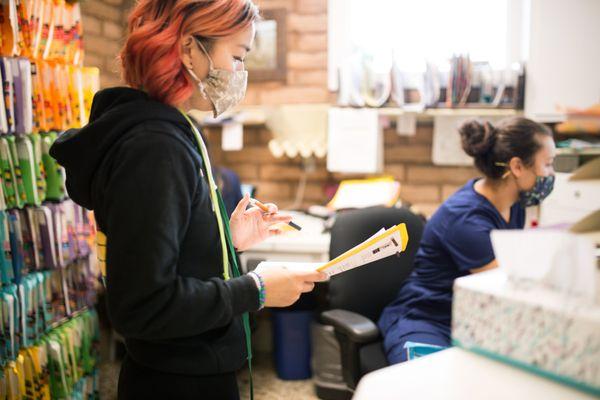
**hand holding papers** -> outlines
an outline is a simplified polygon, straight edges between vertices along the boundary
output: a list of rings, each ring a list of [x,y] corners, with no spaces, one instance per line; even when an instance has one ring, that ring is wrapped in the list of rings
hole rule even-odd
[[[330,277],[357,267],[403,252],[406,248],[409,238],[405,223],[403,223],[386,230],[382,229],[370,238],[339,256],[326,263],[266,262],[258,265],[263,267],[273,265],[284,266],[288,269],[292,270],[307,271],[317,271],[324,272]]]

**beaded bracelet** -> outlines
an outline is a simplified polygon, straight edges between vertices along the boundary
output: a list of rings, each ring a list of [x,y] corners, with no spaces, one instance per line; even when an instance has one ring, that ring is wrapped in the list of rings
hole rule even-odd
[[[260,285],[259,292],[259,310],[263,308],[264,308],[265,301],[266,297],[265,286],[264,281],[260,274],[257,273],[253,271],[249,273],[258,279]]]

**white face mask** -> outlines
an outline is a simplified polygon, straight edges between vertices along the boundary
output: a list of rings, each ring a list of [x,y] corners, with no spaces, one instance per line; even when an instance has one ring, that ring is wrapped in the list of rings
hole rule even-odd
[[[248,73],[244,70],[238,71],[231,71],[223,69],[215,69],[211,58],[199,39],[193,38],[207,57],[209,61],[209,72],[207,78],[202,82],[195,73],[190,69],[187,70],[193,78],[197,81],[201,94],[212,103],[215,118],[227,110],[235,106],[244,98],[246,90]]]

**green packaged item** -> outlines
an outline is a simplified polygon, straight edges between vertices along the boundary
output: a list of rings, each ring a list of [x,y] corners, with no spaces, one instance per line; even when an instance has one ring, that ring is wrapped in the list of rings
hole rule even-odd
[[[25,187],[23,179],[23,173],[19,162],[19,158],[17,148],[16,140],[15,136],[7,136],[8,143],[13,164],[16,192],[16,196],[17,208],[23,208],[26,202],[26,194]]]
[[[2,171],[0,166],[0,211],[5,211],[7,208],[6,203],[6,199],[4,193],[4,185],[2,184],[3,178],[3,174],[1,173]]]
[[[56,139],[57,135],[54,131],[46,134],[42,135],[41,152],[42,150],[42,159],[46,176],[46,180],[47,188],[46,197],[48,200],[61,201],[65,196],[65,174],[64,169],[49,155],[50,148]]]
[[[16,139],[16,146],[18,158],[23,184],[26,204],[34,206],[39,206],[41,202],[37,188],[36,173],[36,162],[32,143],[29,138],[25,136]]]
[[[34,164],[35,177],[39,200],[41,202],[45,201],[46,197],[46,177],[44,165],[42,159],[42,139],[40,134],[32,134],[27,136],[28,137],[32,145],[35,163]]]
[[[13,208],[17,207],[17,194],[15,173],[13,161],[8,140],[8,137],[0,137],[0,168],[2,175],[2,183],[6,206],[8,208]]]

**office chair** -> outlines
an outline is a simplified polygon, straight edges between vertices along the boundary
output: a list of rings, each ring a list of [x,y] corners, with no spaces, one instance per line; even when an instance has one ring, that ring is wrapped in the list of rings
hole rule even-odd
[[[341,359],[341,374],[348,389],[346,396],[333,395],[317,385],[317,394],[324,392],[323,398],[346,398],[356,387],[361,377],[367,373],[388,365],[382,346],[382,338],[376,324],[383,309],[395,298],[402,283],[412,271],[414,256],[419,245],[424,226],[423,219],[405,208],[372,207],[365,209],[348,211],[339,214],[332,228],[330,250],[330,258],[332,259],[365,240],[383,227],[388,228],[400,223],[406,223],[409,236],[409,241],[406,250],[396,257],[390,257],[344,273],[332,278],[328,283],[325,311],[322,311],[319,317],[320,322],[332,329],[339,344]]]

